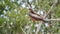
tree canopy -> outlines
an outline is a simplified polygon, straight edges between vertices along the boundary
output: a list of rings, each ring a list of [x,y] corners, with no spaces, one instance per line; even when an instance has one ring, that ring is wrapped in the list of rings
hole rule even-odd
[[[28,5],[27,0],[0,0],[0,34],[35,34],[38,24],[38,22],[36,20],[33,24],[29,17],[29,12],[28,7],[29,9],[29,3]],[[29,0],[29,1],[31,4],[33,10],[37,12],[44,11],[43,12],[47,13],[50,8],[55,1],[56,0]],[[47,34],[51,34],[48,32],[52,31],[52,34],[60,34],[60,22],[58,21],[53,21],[51,25],[53,26],[51,27],[49,26],[50,22],[46,23],[48,26],[47,26],[43,24],[41,27],[41,29],[38,34],[42,34],[44,32]],[[56,1],[58,2],[54,8],[53,7],[54,18],[60,18],[60,0]],[[30,31],[29,32],[30,26],[32,26]],[[48,18],[50,17],[49,15]],[[39,11],[39,10],[40,10],[41,11]]]

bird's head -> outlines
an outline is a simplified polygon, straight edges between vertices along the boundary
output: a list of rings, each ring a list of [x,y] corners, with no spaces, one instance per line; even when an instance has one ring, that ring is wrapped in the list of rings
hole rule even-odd
[[[30,7],[29,10],[29,11],[33,11]]]

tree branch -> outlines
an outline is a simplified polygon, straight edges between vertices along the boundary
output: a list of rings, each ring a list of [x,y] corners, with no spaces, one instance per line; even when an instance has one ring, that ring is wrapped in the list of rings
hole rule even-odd
[[[55,0],[55,2],[54,3],[48,11],[46,15],[43,17],[46,18],[47,17],[56,5],[57,4],[57,0]]]
[[[57,4],[57,0],[55,0],[55,1],[51,7],[48,11],[47,16],[46,14],[43,18],[45,19],[48,15],[53,9],[56,5]],[[40,22],[35,33],[36,34],[38,34],[39,31],[43,22],[43,20],[40,25]],[[51,22],[52,19],[49,19]],[[53,20],[57,20],[55,19],[53,19]]]
[[[59,19],[43,19],[46,21],[60,21],[60,17]]]
[[[35,33],[35,34],[39,34],[38,33],[41,27],[43,21],[40,22],[39,20],[39,24]]]

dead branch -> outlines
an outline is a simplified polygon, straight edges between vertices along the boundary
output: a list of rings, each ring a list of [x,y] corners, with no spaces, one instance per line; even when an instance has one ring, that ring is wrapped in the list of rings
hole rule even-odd
[[[46,21],[60,21],[60,17],[59,19],[43,19]]]
[[[37,28],[37,31],[36,30],[35,34],[38,34],[39,30],[38,29],[40,29],[42,24],[42,20],[40,23],[39,21],[39,24]]]
[[[56,5],[57,4],[57,0],[55,0],[55,2],[54,3],[48,11],[46,15],[43,17],[46,18],[47,17]]]
[[[43,18],[45,19],[48,15],[53,9],[56,5],[57,4],[57,0],[55,0],[55,1],[51,7],[48,11],[47,16],[46,14]],[[35,33],[35,34],[39,34],[38,33],[41,27],[40,22]],[[43,22],[42,20],[41,25]],[[52,19],[55,20],[57,19]],[[51,18],[50,20],[52,20]]]

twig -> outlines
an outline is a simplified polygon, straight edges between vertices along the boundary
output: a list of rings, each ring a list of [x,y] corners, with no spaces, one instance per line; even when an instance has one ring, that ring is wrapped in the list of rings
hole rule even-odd
[[[39,20],[39,24],[35,33],[36,34],[38,34],[39,30],[41,27],[43,21],[40,22]]]
[[[48,11],[46,15],[43,17],[46,18],[47,17],[56,5],[57,3],[57,1],[55,0],[55,2]]]
[[[24,34],[26,34],[26,33],[21,26],[20,27]]]
[[[48,15],[53,9],[54,7],[57,3],[57,1],[55,2],[54,3],[49,10],[47,14],[47,16],[46,14],[43,18],[45,19]],[[40,22],[38,26],[35,34],[39,34],[38,33],[41,27]],[[42,20],[42,22],[41,25],[43,22]],[[54,18],[54,20],[55,20],[55,19]],[[39,29],[39,27],[40,27],[40,28]]]
[[[46,21],[60,21],[60,19],[43,19]]]
[[[27,0],[27,2],[30,7],[31,8],[32,8],[31,3],[30,4],[29,0]]]

